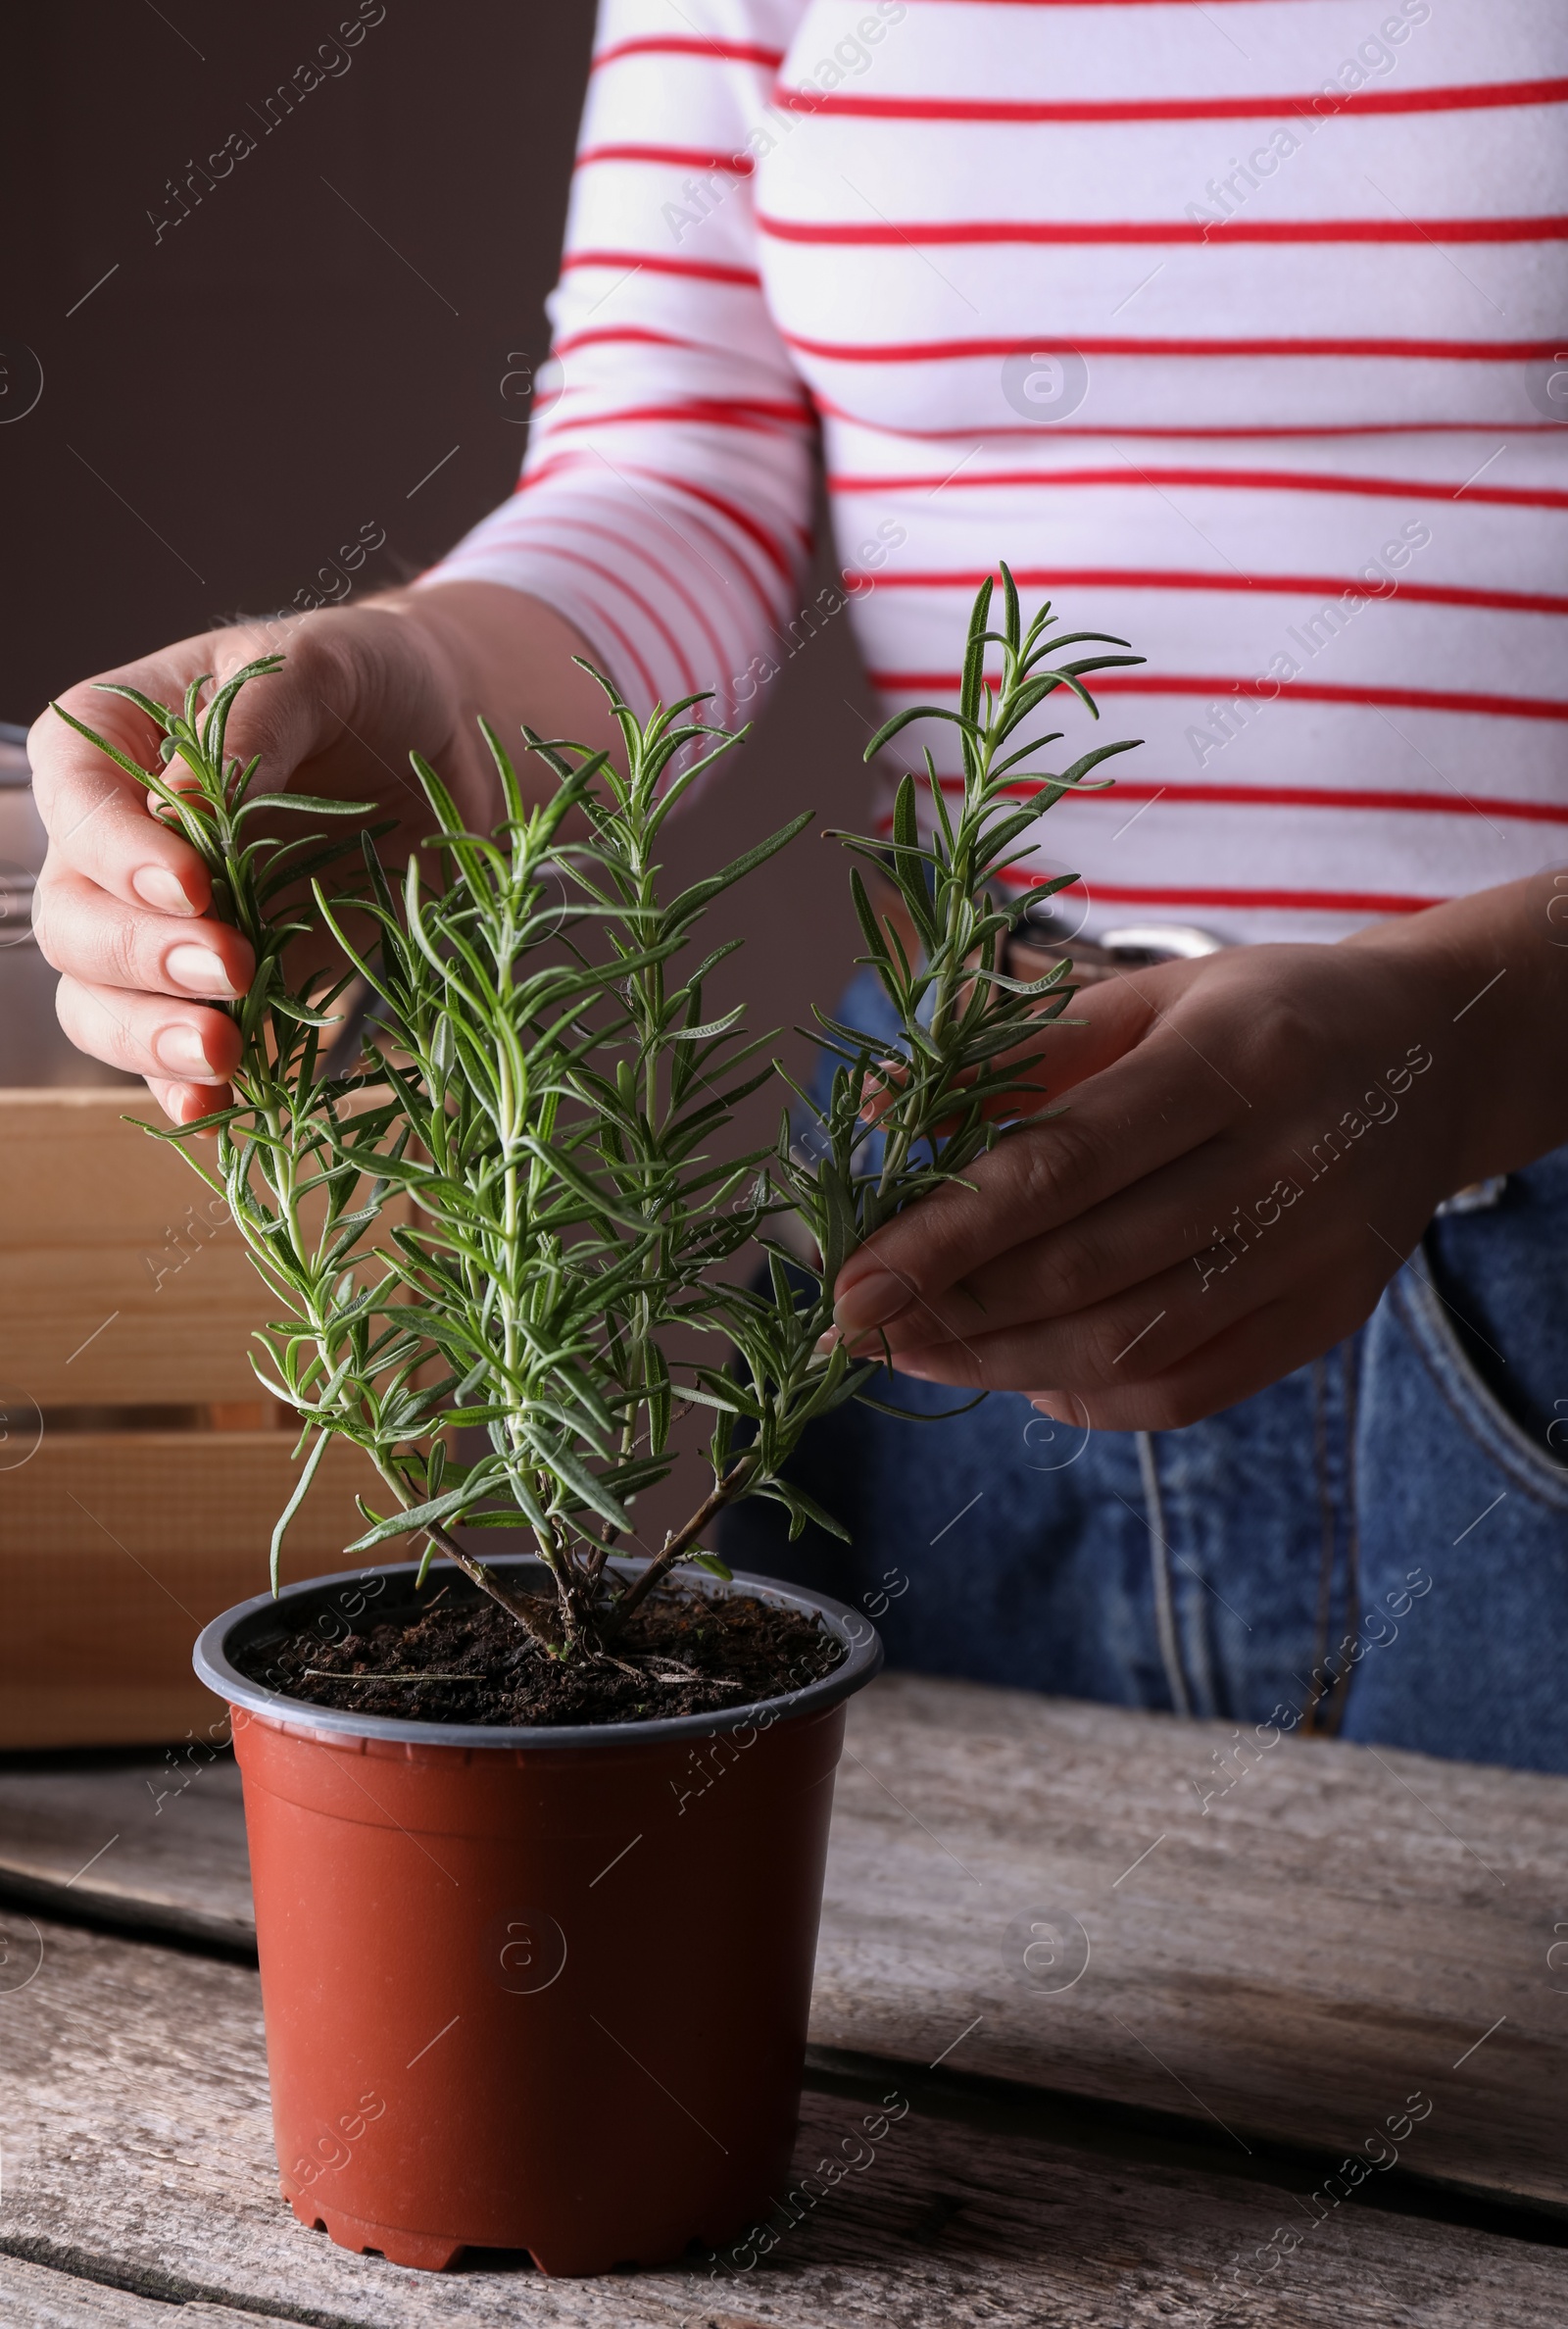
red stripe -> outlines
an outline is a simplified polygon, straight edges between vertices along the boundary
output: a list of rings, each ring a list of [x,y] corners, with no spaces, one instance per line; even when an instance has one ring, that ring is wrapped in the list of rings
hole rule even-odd
[[[1431,815],[1494,817],[1524,821],[1568,823],[1568,805],[1512,799],[1475,799],[1464,795],[1367,789],[1317,789],[1299,786],[1226,785],[1184,780],[1163,787],[1145,782],[1132,783],[1120,778],[1103,790],[1075,797],[1115,804],[1162,799],[1177,807],[1190,804],[1401,812]],[[1046,788],[1046,780],[1035,779],[1007,785],[1006,790],[1026,799]],[[961,796],[964,781],[959,775],[939,778],[944,791]]]
[[[906,5],[1062,7],[1096,6],[1127,8],[1149,5],[1191,5],[1202,8],[1208,5],[1256,6],[1258,0],[906,0]],[[1319,0],[1287,0],[1287,4],[1315,7]]]
[[[799,244],[881,247],[934,245],[1063,245],[1205,244],[1218,240],[1270,244],[1416,243],[1500,243],[1568,239],[1568,217],[1377,221],[1349,220],[1252,222],[960,222],[871,224],[787,221],[760,214],[759,227],[770,239]]]
[[[657,700],[659,690],[655,681],[634,645],[619,625],[596,601],[594,611],[607,631],[612,635],[621,653],[635,669],[650,701]],[[564,556],[570,562],[571,554],[562,552],[552,547],[546,550],[546,555]]]
[[[906,0],[907,5],[933,4],[958,6],[1019,6],[1042,7],[1112,6],[1124,8],[1147,5],[1192,5],[1201,7],[1208,4],[1208,0]],[[1211,0],[1212,5],[1256,5],[1258,0]],[[1317,0],[1296,0],[1296,4],[1315,5]]]
[[[1042,102],[1014,100],[884,97],[775,87],[772,102],[783,111],[812,114],[821,111],[862,118],[1011,124],[1309,118],[1321,121],[1345,112],[1381,115],[1461,111],[1563,102],[1568,96],[1568,77],[1492,83],[1349,92],[1324,90],[1291,95]]]
[[[678,576],[658,561],[639,540],[584,518],[578,512],[563,513],[559,520],[552,520],[548,508],[530,515],[530,538],[556,522],[567,528],[572,536],[591,535],[608,543],[618,558],[636,557],[664,586],[678,596],[705,636],[714,660],[715,672],[722,672],[727,659],[723,647],[700,604],[685,587]]]
[[[1509,695],[1326,685],[1292,679],[1280,683],[1279,694],[1288,691],[1293,699],[1345,705],[1375,706],[1549,720],[1568,720],[1568,701]],[[1095,695],[1127,694],[1222,698],[1228,695],[1258,696],[1261,683],[1256,678],[1122,673],[1100,674],[1091,681]],[[956,673],[869,672],[870,682],[885,694],[959,694],[960,680]]]
[[[1140,426],[1114,427],[1051,423],[1050,434],[1056,438],[1103,437],[1182,441],[1326,440],[1350,437],[1435,433],[1512,436],[1555,433],[1561,424],[1548,421],[1419,421],[1348,424],[1240,427],[1202,426]],[[921,428],[903,422],[895,424],[858,414],[820,394],[812,397],[817,413],[883,438],[927,442],[977,440],[973,427]],[[1017,438],[1042,439],[1042,425],[988,426],[979,443]],[[1146,0],[974,0],[979,5],[1053,5],[1063,4],[1143,5]],[[1183,4],[1183,0],[1157,0],[1157,4]],[[564,353],[565,342],[556,352]]]
[[[582,568],[626,597],[662,638],[673,658],[682,679],[684,692],[695,692],[697,683],[677,638],[655,608],[627,581],[622,573],[602,564],[574,547],[558,544],[546,545],[548,554]],[[638,668],[652,694],[659,694],[647,669],[638,658]],[[604,615],[604,608],[596,602],[596,611]]]
[[[1069,897],[1080,891],[1094,903],[1188,908],[1212,906],[1309,912],[1347,912],[1379,915],[1416,913],[1446,901],[1443,898],[1396,893],[1346,891],[1142,887],[1094,883],[1093,888],[1079,876],[1056,894]],[[1001,868],[1000,879],[1023,889],[1044,885],[1054,875],[1014,866]],[[880,832],[891,833],[891,818],[878,819]]]
[[[748,513],[724,497],[682,476],[638,467],[631,472],[662,482],[697,500],[725,518],[758,546],[786,583],[794,584],[794,570],[777,540]],[[796,528],[804,547],[808,539],[803,529]]]
[[[761,45],[698,37],[646,35],[628,38],[603,49],[593,57],[591,71],[627,57],[651,54],[696,56],[726,62],[751,63],[775,72],[782,64],[785,51]]]
[[[757,540],[771,564],[793,584],[793,575],[776,545],[752,520],[719,498],[678,476],[644,467],[629,468],[630,473],[671,487],[716,509],[732,520],[748,538]],[[687,514],[735,567],[749,591],[769,631],[776,621],[776,612],[747,562],[728,539],[697,511]],[[589,468],[590,453],[569,449],[544,461],[523,475],[514,491],[524,494],[560,473],[582,472]],[[681,530],[667,513],[649,503],[649,514],[682,540]],[[612,477],[624,475],[600,454],[598,459]],[[809,540],[802,531],[800,538],[808,550]]]
[[[911,491],[951,485],[965,489],[993,486],[1016,487],[1178,485],[1226,489],[1294,491],[1396,499],[1466,500],[1502,506],[1552,509],[1568,509],[1568,491],[1452,484],[1444,481],[1360,477],[1353,474],[1175,468],[1145,471],[1129,465],[1114,469],[1090,469],[1043,472],[1036,471],[956,473],[948,478],[926,474],[858,477],[832,473],[827,480],[831,489],[843,493]]]
[[[686,349],[696,348],[701,344],[684,336],[644,326],[605,326],[587,328],[574,334],[568,334],[552,344],[551,355],[560,358],[590,345],[622,343],[664,346]]]
[[[766,631],[772,634],[777,620],[777,611],[758,575],[736,545],[701,509],[682,510],[682,519],[711,544],[715,552],[734,568]],[[689,551],[693,546],[673,520],[660,513],[670,529]],[[699,553],[709,570],[716,572],[710,561]]]
[[[718,153],[681,146],[640,143],[605,143],[583,149],[578,153],[574,167],[578,169],[612,161],[663,165],[707,172],[721,172],[743,176],[751,174],[756,167],[752,156],[743,152]]]
[[[1445,902],[1443,898],[1391,893],[1321,890],[1286,890],[1212,888],[1153,888],[1111,886],[1096,882],[1091,892],[1086,884],[1074,883],[1058,894],[1071,896],[1076,888],[1084,887],[1096,903],[1159,905],[1179,908],[1219,907],[1317,912],[1343,912],[1375,915],[1416,913]],[[1038,886],[1053,876],[1012,870],[1008,876],[1023,887]]]
[[[1568,700],[1490,693],[1328,685],[1293,679],[1285,683],[1293,698],[1329,704],[1368,706],[1554,721],[1568,720]],[[1111,673],[1095,682],[1095,692],[1162,695],[1200,695],[1215,693],[1213,682],[1200,677],[1157,677],[1139,674]],[[1226,686],[1243,692],[1255,690],[1256,681],[1232,679]]]
[[[793,403],[740,400],[731,403],[693,398],[680,405],[627,407],[599,411],[576,418],[551,418],[547,426],[551,435],[581,428],[631,422],[695,422],[702,425],[774,434],[778,433],[769,423],[776,421],[809,425],[812,418],[809,407]]]
[[[1152,358],[1270,356],[1287,357],[1350,357],[1489,362],[1515,362],[1556,357],[1560,341],[1495,341],[1320,338],[1139,339],[1119,338],[1077,338],[1072,344],[1078,354]],[[1042,329],[1029,338],[987,338],[897,343],[838,343],[780,332],[785,344],[800,352],[836,361],[872,364],[940,362],[1029,353],[1053,341]]]
[[[1201,8],[1207,5],[1239,5],[1255,6],[1258,0],[906,0],[906,5],[992,6],[1068,7],[1099,6],[1125,8],[1147,5],[1192,5]],[[1318,0],[1294,0],[1295,5],[1316,5]]]
[[[1022,588],[1054,590],[1064,588],[1151,589],[1244,592],[1249,590],[1331,598],[1353,594],[1364,600],[1400,598],[1418,603],[1568,617],[1568,596],[1478,589],[1412,582],[1398,576],[1394,589],[1378,590],[1362,579],[1306,575],[1248,574],[1180,570],[1089,569],[1014,569],[1014,579]],[[851,590],[867,583],[877,589],[977,590],[986,571],[902,571],[844,573],[842,579]]]
[[[756,271],[713,263],[672,259],[632,251],[585,249],[565,253],[561,262],[561,273],[589,268],[620,268],[629,273],[638,271],[757,287],[761,279]]]

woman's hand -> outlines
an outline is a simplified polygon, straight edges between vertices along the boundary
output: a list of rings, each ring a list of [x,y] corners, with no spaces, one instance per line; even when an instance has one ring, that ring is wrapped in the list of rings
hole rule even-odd
[[[1104,1428],[1174,1428],[1241,1400],[1319,1354],[1360,1324],[1445,1197],[1485,1174],[1514,1168],[1568,1137],[1568,934],[1547,918],[1556,894],[1548,875],[1455,902],[1334,946],[1264,945],[1164,966],[1094,986],[1069,1007],[1082,1025],[1049,1032],[1040,1080],[1071,1100],[1006,1138],[964,1176],[891,1222],[845,1265],[836,1286],[838,1327],[867,1356],[887,1342],[900,1370],[958,1387],[1023,1390],[1058,1418]]]
[[[254,658],[282,651],[282,671],[242,691],[229,721],[226,750],[244,760],[261,753],[265,788],[373,802],[400,826],[384,847],[405,853],[429,830],[429,814],[408,764],[412,749],[433,762],[471,819],[487,829],[494,819],[493,774],[473,715],[483,708],[507,739],[524,716],[547,733],[575,733],[596,744],[610,739],[602,697],[569,659],[584,649],[575,633],[540,602],[492,584],[452,583],[277,622],[242,624],[199,635],[101,676],[128,683],[157,701],[175,704],[198,673],[225,676]],[[208,1004],[243,993],[255,967],[247,941],[210,915],[211,883],[196,851],[150,809],[148,795],[103,754],[46,711],[28,735],[34,793],[50,841],[35,899],[35,930],[44,956],[62,973],[56,1007],[67,1035],[88,1055],[141,1074],[173,1122],[190,1121],[222,1104],[240,1046],[234,1021]],[[135,707],[85,682],[65,693],[63,706],[147,768],[156,768],[157,729]]]

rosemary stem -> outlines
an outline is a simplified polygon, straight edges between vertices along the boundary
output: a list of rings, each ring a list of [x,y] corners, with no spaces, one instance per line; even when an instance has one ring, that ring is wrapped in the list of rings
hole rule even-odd
[[[760,1460],[755,1450],[749,1450],[735,1463],[677,1533],[669,1537],[663,1547],[614,1604],[615,1630],[620,1631],[633,1612],[675,1564],[689,1551],[711,1520],[739,1495],[757,1469]]]

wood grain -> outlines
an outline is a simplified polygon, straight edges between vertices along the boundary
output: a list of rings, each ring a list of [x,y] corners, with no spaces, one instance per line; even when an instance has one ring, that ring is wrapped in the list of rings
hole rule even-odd
[[[952,2068],[1211,2118],[1240,2148],[1254,2135],[1363,2153],[1417,2088],[1434,2104],[1404,2161],[1430,2177],[1568,2209],[1568,1972],[1547,1964],[1556,1926],[1568,1933],[1568,1780],[1282,1736],[1203,1809],[1199,1790],[1216,1787],[1214,1750],[1234,1745],[1232,1727],[898,1675],[856,1702],[840,1777],[811,2030],[818,2044],[929,2062],[945,2052]],[[1030,1984],[1013,1919],[1035,1908],[1067,1944],[1059,1973],[1034,1958],[1038,1980],[1066,1979],[1089,1947],[1087,1969],[1065,1990]]]
[[[1562,2251],[1347,2204],[1313,2229],[1289,2193],[1267,2184],[1015,2135],[1003,2140],[911,2111],[868,2147],[862,2102],[808,2096],[796,2166],[797,2180],[826,2157],[864,2159],[813,2207],[782,2196],[776,2246],[755,2242],[682,2268],[583,2283],[548,2282],[514,2259],[484,2255],[451,2276],[422,2276],[344,2253],[295,2224],[278,2197],[269,2130],[257,1979],[248,1969],[58,1926],[38,1926],[38,1953],[13,1910],[2,1918],[12,1983],[38,1957],[31,1977],[3,1996],[8,2184],[0,2250],[51,2272],[36,2303],[64,2301],[56,2277],[70,2270],[77,2312],[38,2313],[38,2329],[97,2329],[100,2318],[154,2329],[140,2314],[82,2310],[81,2279],[128,2284],[132,2295],[362,2329],[494,2329],[537,2322],[572,2329],[939,2329],[983,2321],[996,2329],[1548,2329],[1568,2312],[1568,2257]],[[1255,2254],[1294,2218],[1301,2245],[1273,2268]],[[605,2173],[626,2172],[607,2139]]]
[[[1258,2139],[1342,2155],[1382,2153],[1411,2092],[1433,2106],[1401,2151],[1400,2166],[1444,2184],[1560,2209],[1568,2201],[1568,1972],[1547,1965],[1555,1922],[1568,1926],[1562,1859],[1568,1782],[1328,1742],[1281,1742],[1204,1812],[1191,1781],[1213,1787],[1213,1751],[1233,1743],[1230,1727],[906,1676],[887,1676],[854,1702],[835,1812],[810,2034],[823,2061],[854,2055],[948,2069],[1194,2119],[1245,2162]],[[147,1773],[53,1774],[0,1785],[0,1865],[59,1884],[115,1833],[119,1837],[91,1877],[242,1929],[248,1913],[237,1800],[217,1771],[151,1815]],[[1037,1908],[1090,1940],[1089,1964],[1069,1990],[1025,1981],[1013,1918]]]
[[[169,2305],[139,2297],[126,2289],[73,2276],[0,2254],[0,2315],[12,2329],[175,2329]],[[178,2308],[177,2329],[254,2329],[256,2314],[199,2302]]]
[[[238,1767],[230,1755],[201,1733],[155,1757],[103,1769],[0,1770],[0,1883],[11,1900],[143,1928],[186,1933],[227,1950],[254,1954],[255,1933]]]
[[[291,1430],[115,1430],[115,1411],[195,1409],[217,1422],[271,1408],[249,1364],[253,1334],[279,1307],[261,1282],[222,1200],[212,1195],[179,1153],[125,1118],[159,1114],[144,1095],[116,1090],[0,1091],[0,1590],[8,1619],[0,1645],[0,1748],[174,1739],[209,1722],[214,1709],[189,1670],[189,1650],[202,1623],[265,1587],[270,1530],[293,1486]],[[352,1450],[333,1447],[289,1541],[290,1575],[346,1566],[340,1548],[362,1531],[352,1493],[373,1486],[373,1469]],[[72,1428],[87,1410],[95,1428]]]
[[[181,1155],[124,1118],[158,1115],[150,1101],[114,1090],[0,1091],[0,1315],[6,1337],[6,1396],[19,1389],[39,1405],[246,1401],[257,1396],[248,1337],[272,1310],[236,1230]]]
[[[267,1589],[270,1535],[297,1478],[290,1435],[265,1431],[45,1433],[28,1460],[0,1475],[0,1747],[176,1740],[205,1728],[222,1710],[190,1672],[190,1652],[200,1628],[224,1609]],[[358,1452],[338,1443],[330,1448],[285,1544],[285,1575],[299,1577],[363,1563],[341,1550],[364,1529],[353,1495],[376,1492],[374,1470]]]

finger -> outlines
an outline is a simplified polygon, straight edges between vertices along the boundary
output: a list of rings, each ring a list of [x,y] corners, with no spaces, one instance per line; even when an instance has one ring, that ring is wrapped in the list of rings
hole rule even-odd
[[[1164,1373],[1147,1381],[1079,1395],[1056,1391],[1033,1395],[1033,1404],[1054,1420],[1082,1428],[1086,1419],[1093,1430],[1177,1430],[1235,1406],[1330,1350],[1363,1320],[1332,1311],[1307,1310],[1285,1299],[1264,1304]]]
[[[123,903],[139,902],[165,914],[186,916],[203,914],[211,902],[211,879],[198,853],[172,825],[149,814],[149,791],[49,710],[33,724],[27,742],[34,799],[50,839],[50,859],[69,865]],[[149,719],[120,698],[94,695],[88,686],[68,690],[62,705],[139,765],[156,770],[158,732]]]
[[[124,905],[79,875],[60,867],[40,878],[33,930],[45,958],[57,968],[87,984],[217,1000],[232,999],[247,989],[255,969],[253,949],[240,932],[209,918],[198,920],[159,915]]]
[[[1097,974],[1095,984],[1075,991],[1067,1014],[1040,1028],[1041,1062],[1031,1080],[1038,1081],[1049,1098],[1058,1096],[1106,1069],[1152,1034],[1193,979],[1200,966],[1190,962],[1175,962],[1141,972],[1114,970]]]
[[[907,1063],[896,1057],[876,1061],[862,1080],[858,1120],[874,1125],[898,1098],[907,1078]]]
[[[1026,1020],[1026,1033],[1015,1051],[1004,1054],[990,1065],[1005,1068],[1048,1097],[1063,1093],[1108,1065],[1145,1035],[1154,1020],[1156,1008],[1133,973],[1097,971],[1095,993],[1077,992],[1069,1016]],[[907,1063],[896,1059],[879,1061],[867,1079],[860,1113],[863,1119],[874,1124],[894,1103],[907,1075]],[[1006,1117],[1030,1111],[1026,1094],[1003,1094],[987,1106],[986,1114]],[[949,1127],[937,1126],[938,1137]]]
[[[61,978],[56,1000],[57,1016],[68,1037],[86,1054],[129,1072],[173,1083],[210,1086],[225,1084],[238,1065],[241,1048],[239,1028],[225,1014],[161,996],[132,993],[117,987],[88,984],[69,975]]]
[[[50,712],[35,722],[27,740],[36,799],[54,849],[77,871],[125,903],[140,902],[166,913],[203,913],[211,899],[210,880],[198,855],[168,822],[148,814],[146,789]],[[309,628],[290,635],[287,671],[242,691],[234,705],[224,742],[227,757],[262,758],[268,789],[282,789],[300,763],[343,729],[335,705],[350,690],[343,655],[330,638]],[[239,630],[230,638],[196,637],[108,674],[161,703],[178,705],[191,678],[213,670],[220,680],[270,643]],[[83,682],[61,697],[61,706],[150,771],[160,771],[158,727],[125,700]]]
[[[1254,1289],[1236,1290],[1227,1302],[1200,1315],[1181,1311],[1172,1271],[1129,1289],[1124,1295],[1063,1318],[1032,1321],[997,1331],[983,1331],[891,1349],[892,1363],[899,1372],[963,1390],[1028,1390],[1041,1381],[1067,1386],[1084,1399],[1176,1364],[1217,1325],[1230,1324],[1240,1310],[1251,1307]]]
[[[145,1079],[150,1092],[172,1123],[180,1125],[191,1123],[228,1104],[232,1096],[228,1085],[196,1085],[171,1081],[150,1075]],[[215,1129],[198,1135],[203,1138],[217,1138]]]
[[[1185,1044],[1155,1034],[1081,1085],[1069,1110],[1023,1125],[964,1171],[963,1179],[938,1189],[883,1228],[846,1263],[835,1287],[835,1324],[851,1335],[887,1325],[914,1304],[928,1306],[949,1287],[1026,1239],[1060,1225],[1227,1129],[1240,1103],[1223,1074],[1193,1075],[1193,1056]]]
[[[1231,1138],[1221,1136],[1051,1232],[1021,1243],[966,1274],[950,1289],[909,1306],[883,1329],[851,1345],[856,1357],[879,1352],[884,1335],[893,1350],[1013,1327],[1030,1320],[1067,1317],[1170,1269],[1191,1264],[1200,1290],[1235,1267],[1265,1237],[1278,1247],[1294,1244],[1301,1222],[1293,1211],[1304,1192],[1298,1181]],[[1247,1190],[1250,1210],[1245,1215],[1236,1191]]]
[[[1028,1319],[1013,1326],[892,1352],[898,1370],[961,1388],[1028,1390],[1042,1382],[1066,1387],[1085,1399],[1164,1374],[1255,1310],[1287,1297],[1315,1306],[1315,1288],[1332,1282],[1350,1303],[1357,1317],[1366,1315],[1397,1259],[1379,1254],[1371,1237],[1352,1245],[1327,1241],[1304,1276],[1299,1247],[1283,1243],[1247,1250],[1225,1271],[1196,1271],[1190,1262],[1154,1274],[1109,1299],[1054,1319]]]

